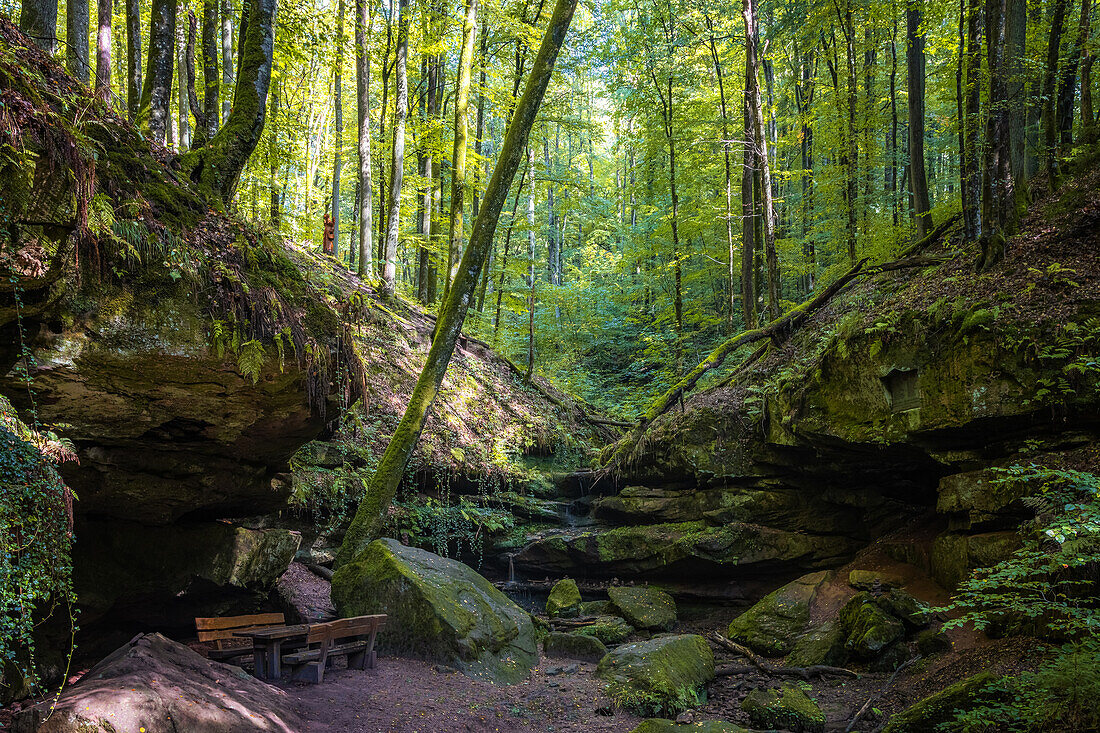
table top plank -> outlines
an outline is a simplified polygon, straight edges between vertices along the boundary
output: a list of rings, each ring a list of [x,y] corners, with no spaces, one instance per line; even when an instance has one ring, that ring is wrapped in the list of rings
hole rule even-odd
[[[309,625],[304,624],[296,625],[253,629],[234,632],[234,636],[249,638],[256,640],[270,640],[291,638],[299,636],[305,637],[309,630]]]

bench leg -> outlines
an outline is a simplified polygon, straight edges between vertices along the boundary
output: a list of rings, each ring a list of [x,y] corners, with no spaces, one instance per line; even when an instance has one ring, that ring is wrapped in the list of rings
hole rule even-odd
[[[266,660],[266,648],[256,645],[253,650],[253,657],[255,668],[254,675],[260,679],[267,679]]]
[[[291,672],[291,679],[297,681],[318,684],[323,681],[324,672],[326,664],[319,661],[317,662],[311,662],[294,667]]]
[[[278,640],[273,640],[270,648],[269,679],[277,681],[281,678],[281,642]]]
[[[366,668],[369,652],[365,650],[358,652],[352,653],[348,655],[348,668],[351,669],[362,670]]]

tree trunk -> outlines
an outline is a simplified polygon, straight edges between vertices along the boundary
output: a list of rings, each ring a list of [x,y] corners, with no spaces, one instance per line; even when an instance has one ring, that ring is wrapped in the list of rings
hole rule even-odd
[[[1008,129],[1007,89],[1005,69],[1005,22],[1006,0],[988,0],[986,8],[987,30],[987,65],[989,80],[988,98],[991,111],[988,115],[986,152],[983,162],[983,201],[980,269],[987,269],[998,262],[1003,256],[1006,235],[1012,231],[1014,207],[1014,180],[1012,176]]]
[[[1085,145],[1091,145],[1095,143],[1097,138],[1097,123],[1094,111],[1091,76],[1095,55],[1092,50],[1091,39],[1091,26],[1086,29],[1081,67],[1081,142]]]
[[[1057,116],[1058,107],[1056,95],[1058,74],[1059,52],[1065,16],[1066,0],[1054,0],[1053,12],[1047,50],[1047,57],[1045,73],[1043,79],[1043,96],[1044,102],[1042,118],[1045,152],[1045,167],[1050,186],[1054,188],[1058,170],[1057,155],[1059,126]],[[992,32],[989,37],[993,38]],[[1001,21],[1003,28],[1003,17]]]
[[[370,54],[368,29],[370,22],[368,0],[356,0],[355,36],[356,46],[357,112],[359,202],[358,209],[359,224],[358,231],[358,275],[362,280],[373,276],[373,212],[369,99],[370,89]]]
[[[448,266],[444,288],[445,297],[456,274],[462,251],[464,198],[466,189],[466,162],[467,156],[469,95],[476,29],[478,6],[478,0],[466,0],[466,12],[456,85],[454,135],[450,213],[450,227],[448,241]]]
[[[724,158],[725,225],[728,253],[728,302],[727,329],[732,332],[734,325],[734,318],[737,308],[735,288],[736,272],[736,249],[733,231],[732,190],[731,138],[729,130],[727,102],[724,87],[723,71],[714,35],[713,24],[709,15],[704,15],[709,34],[708,45],[717,80],[719,92],[720,113],[722,122],[722,146]]]
[[[967,239],[977,240],[983,232],[981,194],[981,179],[979,167],[981,77],[982,72],[981,9],[980,0],[969,0],[966,16],[966,66],[964,82],[965,112],[962,118],[965,131],[961,163],[961,178],[964,224]]]
[[[19,24],[20,29],[50,56],[56,55],[58,42],[57,33],[57,23],[58,5],[57,0],[22,0]],[[137,0],[131,0],[136,6]]]
[[[418,300],[425,305],[429,304],[428,291],[431,265],[430,258],[431,226],[434,209],[434,189],[432,148],[427,131],[435,114],[436,92],[435,67],[428,55],[424,53],[421,64],[421,76],[425,81],[426,90],[421,96],[420,108],[422,128],[425,132],[421,136],[421,144],[418,153],[418,172],[422,181],[418,199],[418,229],[420,236],[420,243],[417,249],[417,288]]]
[[[280,209],[280,194],[277,177],[279,164],[278,129],[277,120],[279,105],[279,97],[278,86],[274,78],[270,85],[270,108],[269,113],[270,125],[268,151],[269,175],[269,214],[271,223],[274,228],[278,229],[281,220]],[[217,120],[217,109],[216,104],[212,109],[214,119]]]
[[[894,12],[890,45],[891,59],[891,68],[889,84],[891,119],[889,138],[889,158],[887,162],[887,183],[886,187],[889,194],[892,213],[892,221],[895,228],[899,223],[898,178],[898,164],[899,160],[898,145],[897,81],[898,60],[897,55],[897,31],[896,12]],[[896,10],[892,4],[892,11]]]
[[[382,293],[385,298],[390,298],[396,293],[396,260],[400,220],[400,197],[402,185],[405,139],[405,123],[407,114],[408,94],[406,63],[408,40],[408,0],[399,0],[398,11],[398,34],[396,46],[395,78],[396,84],[395,115],[392,150],[390,193],[382,279]]]
[[[464,321],[483,262],[492,244],[498,218],[507,197],[509,187],[521,163],[531,128],[549,81],[557,54],[562,44],[576,5],[576,0],[558,0],[527,82],[526,88],[508,128],[497,165],[490,181],[457,276],[438,318],[436,334],[406,411],[383,456],[345,537],[336,560],[337,575],[341,567],[354,560],[369,543],[379,536],[385,512],[394,497],[443,380]],[[334,577],[335,587],[339,590],[340,578]]]
[[[525,167],[521,173],[521,178],[515,193],[509,226],[506,232],[500,273],[498,283],[494,322],[494,343],[498,341],[501,320],[502,304],[502,299],[508,262],[511,236],[513,232],[518,209],[518,202],[524,186],[527,171]]]
[[[276,0],[251,0],[247,15],[241,14],[242,42],[239,53],[243,61],[237,73],[238,83],[235,88],[231,114],[224,124],[205,147],[191,152],[180,159],[181,167],[211,200],[223,206],[231,201],[236,190],[242,170],[262,137],[266,115],[268,90],[271,78],[274,27],[276,8]]]
[[[142,83],[141,76],[141,54],[140,0],[125,0],[126,4],[127,30],[127,110],[131,120],[135,119],[140,108]]]
[[[757,320],[755,295],[755,265],[754,261],[755,245],[755,223],[754,176],[757,146],[755,140],[751,108],[751,94],[747,56],[746,58],[745,88],[743,95],[743,128],[745,140],[743,154],[741,189],[742,244],[741,263],[742,311],[745,329],[754,328]]]
[[[910,166],[910,188],[914,197],[914,211],[917,241],[923,240],[932,229],[932,223],[924,153],[925,113],[925,76],[924,33],[922,27],[922,0],[909,0],[906,8],[907,72]]]
[[[200,110],[194,90],[194,65],[193,48],[194,18],[192,14],[192,36],[188,43],[189,53],[187,62],[189,74],[189,90],[192,114],[197,118],[193,139],[193,147],[203,147],[216,133],[220,123],[219,112],[218,25],[218,11],[217,0],[204,0],[201,50],[203,65],[203,103]]]
[[[183,152],[191,147],[191,142],[189,112],[190,102],[188,95],[188,53],[187,34],[183,26],[179,25],[177,29],[177,106],[179,138],[179,152]],[[193,62],[193,45],[192,47],[191,59]],[[191,74],[192,80],[194,75],[192,70]],[[192,19],[194,14],[189,14]]]
[[[340,180],[342,172],[343,117],[342,100],[342,73],[344,62],[344,26],[345,0],[337,0],[337,17],[336,48],[334,68],[334,150],[331,207],[333,222],[333,257],[340,261]]]
[[[528,272],[527,276],[528,294],[527,300],[528,320],[528,343],[526,373],[525,378],[527,382],[531,381],[534,363],[534,336],[535,332],[534,318],[536,276],[535,197],[536,191],[534,169],[534,158],[533,151],[528,144],[527,153],[528,177],[532,184],[528,188],[527,211],[528,233]]]
[[[761,217],[763,226],[766,270],[766,282],[768,293],[768,316],[772,321],[780,315],[779,273],[775,245],[775,224],[768,150],[763,117],[762,98],[758,77],[759,57],[757,47],[758,38],[757,15],[754,0],[743,0],[743,19],[745,26],[746,72],[746,89],[749,95],[750,113],[752,117],[753,137],[756,148],[756,161],[759,174],[762,205]]]
[[[233,60],[233,23],[232,0],[222,0],[221,17],[222,88],[224,92],[222,102],[222,123],[225,124],[228,120],[235,94],[234,89],[234,78],[235,66]]]
[[[1069,53],[1062,76],[1058,97],[1058,114],[1059,140],[1062,149],[1068,151],[1072,146],[1072,139],[1075,99],[1077,88],[1077,73],[1084,42],[1088,35],[1090,24],[1091,4],[1090,0],[1081,0],[1081,6],[1078,32]]]
[[[66,68],[77,79],[87,85],[90,78],[89,51],[89,41],[88,34],[90,19],[90,7],[89,0],[66,0]]]
[[[97,97],[106,103],[110,103],[111,93],[111,55],[112,33],[113,0],[97,0],[97,44],[95,82],[95,93]]]
[[[149,50],[140,106],[139,116],[148,114],[148,129],[153,140],[164,145],[168,122],[173,77],[177,0],[153,0],[150,17]]]

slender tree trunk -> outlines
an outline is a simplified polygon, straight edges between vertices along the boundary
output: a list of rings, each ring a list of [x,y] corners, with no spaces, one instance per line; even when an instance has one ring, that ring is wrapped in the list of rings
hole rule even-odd
[[[1090,26],[1091,4],[1090,0],[1081,0],[1078,32],[1075,37],[1063,70],[1058,97],[1058,114],[1059,140],[1062,149],[1067,151],[1072,147],[1074,111],[1078,77],[1077,73],[1085,40],[1088,36]]]
[[[751,94],[749,74],[749,63],[746,56],[745,88],[743,95],[743,128],[745,140],[743,154],[741,189],[742,244],[741,265],[742,309],[745,329],[755,328],[757,319],[755,292],[755,225],[754,176],[757,146],[755,139],[751,108]]]
[[[142,83],[141,76],[141,63],[142,55],[141,51],[140,0],[125,0],[126,4],[127,30],[127,110],[131,119],[135,119],[140,108]]]
[[[358,206],[359,225],[358,230],[358,275],[362,280],[373,276],[373,214],[369,96],[370,92],[370,54],[368,29],[370,24],[368,0],[356,0],[355,34],[356,48],[357,112],[359,201]]]
[[[105,102],[110,104],[111,92],[111,55],[113,11],[113,0],[97,0],[97,49],[96,58],[95,91],[96,96]]]
[[[396,289],[396,260],[400,220],[400,203],[403,172],[405,137],[405,122],[407,114],[408,94],[406,63],[408,40],[408,0],[399,0],[398,11],[398,33],[396,47],[395,79],[396,83],[395,118],[393,136],[389,205],[382,280],[382,292],[384,297],[393,297]]]
[[[57,53],[58,40],[57,33],[57,25],[58,5],[57,0],[22,0],[21,5],[19,25],[21,30],[51,57]],[[136,4],[138,0],[130,0]]]
[[[203,102],[201,113],[195,106],[196,100],[192,99],[192,111],[196,118],[196,127],[193,143],[194,147],[201,147],[216,134],[220,123],[219,110],[219,92],[218,25],[219,21],[217,0],[204,0],[203,7],[202,39],[203,87]],[[188,59],[189,68],[193,68],[193,59]]]
[[[530,131],[550,78],[557,54],[562,44],[576,5],[576,0],[558,0],[524,91],[507,131],[499,160],[487,188],[482,208],[476,221],[458,274],[438,318],[436,334],[406,411],[383,456],[344,539],[336,560],[338,577],[334,577],[333,598],[339,611],[344,604],[344,589],[352,590],[357,568],[351,567],[341,574],[343,567],[353,562],[372,540],[379,535],[383,516],[396,493],[443,380],[462,327],[484,260],[492,244],[498,218],[507,198],[509,186],[520,166]]]
[[[757,15],[754,0],[743,0],[743,18],[745,26],[746,70],[746,88],[750,97],[749,101],[753,127],[753,139],[756,145],[756,161],[759,174],[762,204],[761,213],[764,237],[766,273],[766,282],[768,293],[768,314],[770,321],[780,316],[779,272],[775,244],[775,224],[768,150],[763,117],[762,98],[758,77],[759,57],[757,47],[758,38]]]
[[[801,133],[801,190],[802,194],[801,207],[803,250],[807,268],[806,285],[805,289],[808,294],[816,288],[816,251],[814,241],[811,235],[814,200],[813,175],[814,162],[813,151],[814,136],[811,121],[811,114],[816,85],[816,63],[811,52],[808,58],[801,61],[801,82],[796,85],[796,102],[798,110]]]
[[[922,0],[909,0],[906,9],[907,33],[907,70],[908,110],[911,189],[913,193],[917,240],[923,240],[932,229],[929,194],[925,166],[924,141],[925,123],[925,78],[924,33],[922,27]]]
[[[280,194],[278,182],[278,172],[279,164],[278,127],[277,123],[279,106],[279,92],[277,82],[273,79],[271,83],[269,96],[270,104],[269,115],[270,123],[268,150],[269,176],[269,215],[272,226],[277,230],[281,222],[280,201]],[[217,120],[217,108],[216,103],[211,110],[213,118]]]
[[[498,341],[501,320],[502,306],[502,299],[509,256],[510,243],[515,224],[520,196],[523,190],[527,172],[526,167],[521,171],[521,178],[516,190],[509,225],[505,235],[503,254],[497,289],[497,294],[494,321],[494,343]]]
[[[179,151],[183,152],[191,147],[189,112],[190,103],[188,95],[188,51],[186,32],[182,25],[177,25],[177,107],[179,131]],[[193,50],[190,58],[193,62]],[[193,70],[191,74],[192,80],[194,75]]]
[[[232,0],[222,0],[221,16],[222,90],[222,124],[228,120],[234,96],[235,66],[233,58],[233,52],[234,22],[232,8]]]
[[[379,176],[378,267],[382,268],[385,258],[385,243],[387,236],[389,198],[388,194],[384,148],[387,137],[387,129],[386,122],[388,113],[389,79],[393,67],[389,64],[389,55],[392,45],[392,35],[394,0],[386,0],[390,11],[387,17],[387,39],[382,60],[382,91],[381,104],[379,112],[379,138],[383,145],[383,152],[378,156]]]
[[[532,183],[528,188],[527,211],[528,233],[528,270],[527,277],[528,293],[527,300],[528,322],[528,343],[526,372],[525,379],[529,383],[532,379],[534,363],[535,311],[535,290],[537,277],[536,273],[535,196],[536,189],[534,171],[534,158],[533,151],[528,143],[527,154],[528,177]]]
[[[478,0],[466,0],[466,11],[456,84],[451,196],[450,207],[450,227],[448,241],[448,266],[444,288],[444,298],[457,273],[457,269],[461,256],[464,231],[463,215],[464,199],[466,188],[466,168],[468,133],[468,114],[471,73],[477,24]]]
[[[421,78],[425,80],[426,91],[421,95],[420,110],[422,127],[421,144],[418,153],[418,173],[423,183],[418,196],[418,229],[420,236],[420,243],[417,249],[417,270],[418,300],[425,305],[429,304],[428,291],[431,265],[430,261],[431,223],[434,211],[434,187],[432,147],[426,131],[435,115],[435,68],[428,55],[424,53],[421,63]]]
[[[897,55],[897,25],[896,16],[892,19],[892,29],[890,46],[891,58],[891,69],[889,82],[890,98],[891,122],[889,136],[889,159],[887,165],[887,189],[889,193],[892,212],[892,220],[895,227],[899,224],[898,177],[898,164],[899,160],[898,141],[897,81],[898,62]]]
[[[990,111],[988,115],[986,151],[983,162],[983,173],[982,252],[978,268],[987,269],[1003,258],[1005,239],[1014,224],[1014,181],[1011,169],[1011,163],[1005,71],[1006,0],[988,0],[986,7],[987,33],[987,65],[989,80],[989,99]]]
[[[333,222],[333,256],[339,261],[341,256],[340,241],[340,186],[343,162],[342,157],[343,135],[342,74],[344,62],[344,49],[345,45],[344,30],[345,0],[337,0],[337,17],[336,48],[334,70],[334,151],[331,207]]]
[[[977,240],[983,232],[981,193],[981,179],[979,167],[981,76],[982,71],[981,10],[980,0],[969,0],[966,9],[966,43],[964,87],[965,102],[961,128],[965,131],[960,168],[965,233],[968,239]]]
[[[708,45],[717,80],[719,92],[720,113],[722,122],[722,145],[724,161],[725,224],[728,255],[728,299],[727,329],[732,332],[734,325],[734,319],[737,308],[737,301],[735,289],[736,273],[736,249],[733,231],[731,140],[729,129],[727,102],[724,87],[723,71],[713,30],[713,24],[709,15],[704,15],[709,35]]]
[[[1091,35],[1091,24],[1086,30],[1081,67],[1081,140],[1084,145],[1093,145],[1097,139],[1097,122],[1094,111],[1091,76],[1095,55],[1092,50]]]
[[[150,18],[149,50],[139,114],[148,114],[148,126],[152,138],[160,143],[164,143],[168,125],[173,75],[177,0],[153,0]]]
[[[559,234],[555,205],[555,192],[553,183],[555,170],[549,151],[549,135],[544,138],[543,145],[544,160],[547,182],[547,273],[547,282],[553,285],[558,285],[558,263],[559,251],[563,237]]]
[[[66,0],[66,67],[71,74],[86,85],[90,82],[89,51],[89,33],[90,13],[89,0]]]
[[[1027,57],[1027,0],[1007,0],[1006,5],[1005,31],[1006,43],[1005,55],[1006,71],[1006,96],[1009,106],[1008,129],[1008,142],[1012,170],[1017,181],[1015,190],[1018,195],[1026,193],[1025,179],[1027,153],[1026,134],[1028,106],[1025,82],[1031,77],[1033,68]]]
[[[1059,60],[1059,52],[1065,16],[1066,0],[1054,0],[1053,12],[1047,50],[1047,60],[1043,83],[1043,96],[1044,102],[1042,118],[1045,152],[1045,164],[1050,186],[1055,188],[1058,171],[1057,155],[1059,126],[1057,116],[1058,107],[1056,98]]]

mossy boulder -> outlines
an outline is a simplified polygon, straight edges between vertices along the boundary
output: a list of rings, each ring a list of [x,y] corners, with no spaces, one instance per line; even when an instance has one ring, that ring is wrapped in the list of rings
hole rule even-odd
[[[902,622],[882,609],[869,593],[860,593],[853,597],[841,610],[839,616],[840,624],[847,633],[845,647],[850,653],[862,660],[873,660],[892,644],[904,636],[904,626]]]
[[[873,672],[893,672],[913,656],[911,649],[904,639],[900,639],[887,647],[868,665],[868,669]]]
[[[952,649],[952,642],[946,633],[942,630],[926,629],[917,635],[916,641],[918,650],[923,656],[928,656],[949,651]]]
[[[810,607],[819,590],[832,578],[832,571],[822,571],[804,576],[772,592],[734,620],[730,625],[728,631],[730,638],[739,642],[766,656],[782,656],[789,652],[797,637],[805,630],[810,618]]]
[[[842,627],[834,621],[828,621],[820,625],[809,629],[795,639],[786,661],[788,666],[797,667],[805,667],[817,665],[826,665],[835,666],[843,664],[848,656],[845,648],[846,634]]]
[[[997,679],[993,673],[985,671],[961,681],[943,690],[920,701],[893,717],[882,733],[924,733],[935,730],[938,725],[953,720],[957,711],[966,709],[974,704],[974,699],[983,689]]]
[[[581,601],[579,608],[579,616],[604,616],[613,614],[613,606],[609,600],[600,600],[598,601]]]
[[[658,718],[652,718],[645,721],[630,732],[633,733],[752,733],[746,729],[735,724],[722,721],[702,721],[687,723],[679,723],[668,719]]]
[[[609,652],[598,664],[596,676],[608,683],[608,694],[617,704],[644,714],[674,714],[701,701],[704,695],[703,687],[715,677],[714,656],[707,642],[699,635],[666,635],[643,641],[623,645]]]
[[[721,507],[721,493],[716,491],[671,490],[638,486],[627,486],[617,495],[595,499],[592,508],[593,516],[599,519],[617,523],[646,524],[693,521],[702,519],[705,513]]]
[[[946,532],[939,535],[933,540],[931,562],[933,578],[946,589],[952,589],[969,576],[971,568],[993,566],[1008,557],[1022,544],[1018,532],[1007,530],[975,534],[969,534],[958,532]]]
[[[606,644],[616,644],[622,642],[634,632],[634,627],[630,625],[623,619],[616,616],[598,616],[594,623],[582,627],[574,633],[595,638]]]
[[[899,574],[870,570],[857,570],[850,571],[848,581],[853,588],[869,591],[873,590],[902,587],[904,580]]]
[[[674,599],[664,591],[648,586],[623,586],[608,588],[608,594],[611,602],[621,617],[636,628],[669,631],[675,626],[677,619],[677,611]]]
[[[575,579],[566,578],[557,582],[551,590],[546,603],[546,612],[551,618],[560,617],[568,618],[578,615],[581,599],[581,595]]]
[[[381,649],[436,661],[455,667],[472,677],[510,684],[523,680],[538,660],[535,635],[530,616],[480,575],[466,565],[420,549],[405,546],[390,538],[373,541],[356,559],[337,570],[332,581],[332,600],[340,617],[385,613],[389,618],[378,640]]]
[[[607,654],[607,647],[598,639],[592,636],[575,633],[565,633],[553,632],[544,640],[544,651],[547,657],[569,659],[592,662],[597,662]]]
[[[903,621],[908,626],[914,629],[919,629],[928,625],[932,617],[932,612],[929,606],[901,589],[895,588],[875,600],[887,612]]]
[[[747,713],[753,725],[769,729],[779,729],[801,733],[820,733],[824,730],[826,716],[820,708],[798,685],[789,682],[776,689],[757,688],[748,694],[741,704],[742,709]]]

